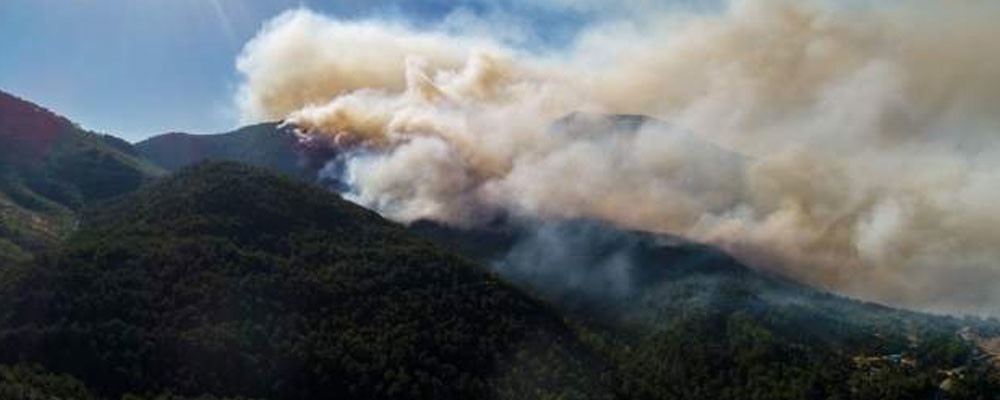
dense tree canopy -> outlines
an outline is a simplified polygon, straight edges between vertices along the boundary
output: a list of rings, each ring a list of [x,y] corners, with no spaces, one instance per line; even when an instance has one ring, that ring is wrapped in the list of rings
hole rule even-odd
[[[636,284],[627,292],[614,295],[577,286],[555,285],[558,277],[515,268],[508,254],[522,241],[514,231],[476,232],[423,224],[405,229],[324,190],[251,167],[228,163],[209,163],[187,168],[155,184],[93,207],[74,236],[36,260],[0,268],[0,365],[0,397],[16,399],[55,398],[151,400],[365,398],[376,399],[612,399],[996,399],[1000,389],[997,371],[970,341],[956,334],[965,327],[987,335],[998,333],[996,322],[927,315],[849,300],[748,268],[712,247],[636,232],[603,232],[615,229],[592,221],[570,221],[559,227],[583,256],[555,271],[593,270],[605,264],[587,262],[626,250]],[[467,254],[463,257],[416,235],[422,235]],[[566,262],[541,256],[536,262]]]
[[[5,311],[0,339],[0,358],[8,362],[34,362],[81,379],[101,395],[168,392],[189,396],[205,393],[283,399],[313,399],[319,393],[332,398],[524,398],[562,395],[567,398],[601,397],[602,365],[582,347],[556,313],[480,268],[425,241],[409,236],[404,229],[320,189],[233,164],[202,164],[98,210],[63,248],[30,268],[5,270],[1,309]]]
[[[995,320],[963,319],[905,311],[834,295],[743,264],[715,248],[674,237],[622,230],[598,221],[579,220],[559,221],[500,221],[487,228],[470,231],[422,221],[409,226],[412,231],[489,265],[513,282],[549,302],[573,322],[581,339],[615,368],[616,394],[625,399],[828,399],[997,398],[1000,394],[1000,376],[974,345],[957,334],[964,328],[992,334],[1000,325]],[[601,284],[612,278],[628,282],[626,291],[606,291]],[[539,262],[555,263],[559,268],[534,265]],[[540,230],[546,240],[536,240]]]

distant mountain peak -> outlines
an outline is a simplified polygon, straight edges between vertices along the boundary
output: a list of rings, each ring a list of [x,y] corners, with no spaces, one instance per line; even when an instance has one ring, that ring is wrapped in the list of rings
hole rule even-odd
[[[266,122],[243,127],[230,132],[215,134],[195,134],[172,132],[153,137],[140,142],[135,145],[141,155],[155,164],[169,171],[175,171],[205,161],[234,161],[267,168],[288,175],[311,180],[327,160],[331,159],[336,150],[327,146],[323,143],[303,142],[295,131],[295,127],[276,122]]]
[[[650,116],[638,114],[615,114],[575,111],[560,118],[552,123],[550,130],[576,135],[599,132],[604,133],[612,132],[633,133],[647,125],[653,125],[665,127],[671,126],[668,122]]]

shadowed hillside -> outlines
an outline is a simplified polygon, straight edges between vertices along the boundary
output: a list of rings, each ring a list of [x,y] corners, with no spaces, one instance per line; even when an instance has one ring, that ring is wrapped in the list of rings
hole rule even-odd
[[[974,342],[959,335],[966,328],[1000,336],[1000,323],[972,318],[961,319],[900,310],[834,295],[746,266],[716,248],[669,236],[623,230],[603,222],[584,220],[548,221],[506,220],[481,229],[462,230],[423,220],[411,225],[410,230],[489,265],[502,276],[549,302],[575,322],[583,339],[617,369],[618,394],[628,399],[799,399],[842,398],[846,399],[975,398],[983,393],[1000,393],[1000,378]],[[947,371],[962,370],[953,380]]]
[[[601,368],[554,312],[470,262],[410,235],[406,230],[321,189],[269,174],[260,169],[232,164],[200,164],[99,209],[63,247],[33,268],[5,271],[0,306],[5,311],[0,332],[0,362],[39,362],[54,372],[69,372],[100,394],[116,398],[123,393],[209,394],[284,399],[345,398],[454,399],[601,398]]]
[[[138,143],[135,146],[139,154],[162,168],[173,171],[207,160],[226,161],[234,161],[267,168],[274,171],[310,180],[315,179],[315,174],[322,166],[321,162],[332,157],[332,151],[324,146],[300,142],[292,127],[283,127],[276,123],[262,123],[241,128],[232,132],[212,135],[197,135],[182,133],[170,133],[156,136]],[[313,160],[320,160],[319,164]]]

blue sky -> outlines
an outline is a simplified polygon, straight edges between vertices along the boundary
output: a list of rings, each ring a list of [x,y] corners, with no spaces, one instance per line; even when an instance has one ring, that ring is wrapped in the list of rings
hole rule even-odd
[[[99,0],[1,0],[0,5],[0,88],[38,103],[68,117],[88,128],[134,140],[169,131],[212,133],[233,129],[239,121],[231,99],[240,79],[233,66],[243,44],[255,34],[263,22],[285,10],[301,6],[346,19],[373,17],[404,19],[415,25],[432,25],[457,9],[485,15],[499,10],[524,22],[537,46],[556,45],[569,41],[576,29],[597,13],[592,7],[582,7],[567,1],[536,2],[523,0]]]

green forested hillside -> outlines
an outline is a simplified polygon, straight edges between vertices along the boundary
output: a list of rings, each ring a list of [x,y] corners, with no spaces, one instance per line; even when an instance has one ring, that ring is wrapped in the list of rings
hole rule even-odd
[[[1000,399],[1000,373],[961,330],[986,337],[1000,335],[998,322],[929,315],[850,300],[747,267],[717,249],[678,238],[623,230],[597,221],[502,221],[487,229],[460,230],[425,221],[405,229],[321,189],[253,167],[229,163],[196,163],[206,158],[242,160],[302,179],[311,174],[292,133],[268,123],[217,136],[168,135],[140,144],[138,149],[114,137],[87,132],[43,109],[0,92],[0,324],[0,399],[166,400],[367,398],[372,399],[913,399]],[[163,171],[138,158],[141,154],[178,173],[148,186]],[[623,118],[624,130],[642,121]]]
[[[716,249],[674,238],[620,230],[594,221],[570,221],[474,233],[425,223],[405,229],[326,191],[252,167],[229,163],[207,163],[184,169],[171,177],[93,208],[74,235],[31,265],[0,269],[0,362],[0,389],[22,398],[149,399],[188,400],[214,398],[300,399],[335,398],[398,399],[693,399],[995,399],[1000,391],[997,371],[957,332],[966,327],[986,336],[999,334],[996,322],[926,315],[842,298],[748,268]],[[414,236],[415,232],[467,252],[468,260]],[[472,258],[490,262],[503,279],[471,262]]]
[[[466,260],[410,235],[407,231],[323,190],[236,164],[201,164],[109,204],[84,221],[82,228],[61,247],[31,267],[2,269],[0,363],[41,365],[55,373],[68,373],[83,382],[94,394],[115,400],[124,393],[235,396],[275,399],[354,398],[451,399],[604,398],[609,377],[601,361],[581,345],[559,314]]]
[[[503,276],[551,303],[574,323],[581,338],[615,368],[616,394],[627,399],[900,399],[930,398],[953,399],[1000,399],[1000,375],[975,345],[957,335],[964,327],[997,336],[999,323],[972,318],[963,319],[905,311],[837,296],[746,266],[716,249],[674,237],[626,231],[595,221],[513,221],[470,232],[424,221],[411,225],[410,230],[495,267]]]
[[[76,224],[76,212],[87,204],[133,190],[163,172],[136,156],[128,143],[116,138],[83,130],[68,120],[40,107],[0,91],[0,264],[29,261],[32,254],[57,241],[69,233]]]

